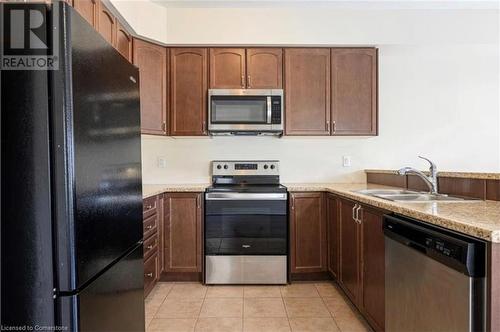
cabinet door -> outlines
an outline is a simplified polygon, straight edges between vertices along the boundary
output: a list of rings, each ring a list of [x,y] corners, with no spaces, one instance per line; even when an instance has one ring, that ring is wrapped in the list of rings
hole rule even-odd
[[[229,48],[212,48],[210,51],[210,88],[235,89],[241,89],[246,87],[245,49]]]
[[[353,202],[341,199],[339,204],[340,210],[340,282],[347,294],[356,305],[360,304],[359,298],[361,289],[360,278],[360,227],[353,217],[353,210],[355,206]]]
[[[337,202],[337,198],[329,193],[326,200],[327,208],[327,219],[328,241],[327,239],[328,247],[328,269],[331,274],[336,278],[338,278],[339,258],[339,220]]]
[[[78,13],[89,22],[89,24],[96,28],[98,27],[97,21],[98,15],[98,0],[73,0],[73,6]]]
[[[165,216],[164,209],[165,206],[164,201],[164,195],[162,194],[158,196],[158,217],[159,221],[157,238],[158,246],[158,252],[159,262],[158,275],[160,276],[164,269],[164,233],[165,235],[164,228],[164,219],[165,221],[164,214]]]
[[[362,219],[362,258],[363,302],[363,306],[367,317],[377,329],[375,330],[383,331],[385,327],[385,266],[385,252],[383,228],[383,213],[376,210],[363,207],[361,211]]]
[[[171,103],[170,110],[170,135],[206,135],[206,118],[207,78],[208,74],[207,61],[207,49],[201,48],[172,48],[170,51],[170,85],[171,89],[170,98]]]
[[[286,126],[285,131],[286,135],[330,135],[330,49],[300,48],[285,49],[285,110]]]
[[[290,227],[291,245],[291,273],[317,272],[327,271],[327,244],[326,221],[324,207],[324,198],[323,193],[291,193],[290,217],[291,223]]]
[[[201,272],[202,261],[201,260],[202,249],[201,222],[202,215],[201,202],[202,194],[198,193],[169,193],[164,196],[165,211],[164,209],[164,258],[165,262],[164,267],[164,272]]]
[[[331,49],[332,64],[331,77],[332,87],[332,134],[337,135],[377,135],[377,53],[376,49],[368,49],[359,48],[355,49]]]
[[[115,45],[116,29],[116,20],[114,16],[106,7],[101,1],[99,1],[98,12],[98,29],[99,33],[103,36],[106,41],[112,45]]]
[[[117,21],[116,22],[116,30],[115,47],[125,58],[131,62],[132,62],[132,48],[133,50],[132,41],[132,37],[124,27]]]
[[[247,72],[247,88],[262,89],[282,89],[282,49],[278,48],[253,48],[246,50]]]
[[[168,69],[167,62],[167,51],[164,47],[138,39],[134,39],[134,50],[133,54],[134,60],[134,64],[139,67],[140,77],[141,120],[141,132],[145,134],[167,135],[167,73]]]

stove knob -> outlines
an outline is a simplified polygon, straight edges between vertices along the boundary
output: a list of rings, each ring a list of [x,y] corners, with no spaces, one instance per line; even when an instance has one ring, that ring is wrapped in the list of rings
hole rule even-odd
[[[228,165],[226,165],[228,164],[224,165],[224,169],[227,170],[228,169]]]
[[[275,165],[271,165],[271,167],[270,165],[271,169],[275,169]]]
[[[219,169],[219,170],[223,167],[220,165],[221,164],[217,165],[217,169]]]
[[[268,165],[266,163],[264,166],[264,169],[268,169]]]

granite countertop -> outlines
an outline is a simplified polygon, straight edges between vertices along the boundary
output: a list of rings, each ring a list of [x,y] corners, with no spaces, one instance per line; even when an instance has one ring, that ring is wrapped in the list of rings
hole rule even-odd
[[[348,198],[385,210],[417,219],[486,240],[500,244],[500,201],[481,201],[483,200],[460,202],[445,202],[411,203],[394,202],[354,192],[355,191],[365,189],[402,189],[388,186],[362,183],[364,184],[283,184],[291,191],[324,191],[333,193]]]
[[[354,192],[363,189],[402,189],[381,185],[364,183],[359,184],[311,183],[284,183],[290,192],[317,191],[330,192],[346,198],[352,199],[371,206],[417,219],[486,240],[500,244],[500,201],[487,201],[451,202],[411,203],[394,202]],[[166,192],[203,192],[210,184],[159,184],[157,185],[143,185],[143,197],[145,198]]]
[[[167,192],[204,192],[205,190],[211,184],[143,184],[142,190],[143,192],[143,198],[146,198]]]
[[[495,180],[500,180],[500,173],[496,173],[474,172],[456,172],[440,171],[437,175],[441,177],[462,178],[476,179]],[[372,169],[368,169],[364,171],[367,173],[390,174],[397,174],[397,170],[390,170],[378,169],[380,170]],[[428,174],[428,171],[422,171],[427,174]]]

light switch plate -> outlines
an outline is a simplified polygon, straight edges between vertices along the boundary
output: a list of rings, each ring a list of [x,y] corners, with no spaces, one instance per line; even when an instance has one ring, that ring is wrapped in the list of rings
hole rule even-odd
[[[343,167],[351,167],[351,156],[343,156]]]
[[[166,157],[158,157],[157,161],[158,165],[158,168],[166,168],[167,166],[167,161]]]

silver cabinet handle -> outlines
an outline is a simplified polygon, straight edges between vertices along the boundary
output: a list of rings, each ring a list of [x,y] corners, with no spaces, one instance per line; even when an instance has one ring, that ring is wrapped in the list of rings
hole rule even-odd
[[[362,221],[359,215],[360,213],[361,210],[362,212],[362,206],[360,205],[358,205],[358,208],[356,210],[356,221],[357,221],[359,225],[360,223],[361,225]]]
[[[148,225],[146,228],[146,229],[150,230],[154,227],[152,225]]]
[[[332,132],[335,133],[336,131],[336,121],[333,121],[332,124]]]
[[[249,89],[251,86],[251,77],[249,74],[247,77],[247,85]]]
[[[245,82],[244,84],[245,77],[243,74],[241,77],[241,84],[242,88],[245,88]]]
[[[146,247],[148,248],[146,249],[150,250],[154,247],[151,245],[150,245]]]
[[[153,273],[148,273],[144,275],[147,277],[152,278],[153,277]]]
[[[359,205],[355,204],[352,209],[352,219],[356,222],[357,222],[356,215],[355,217],[355,212],[357,208],[357,206]]]

